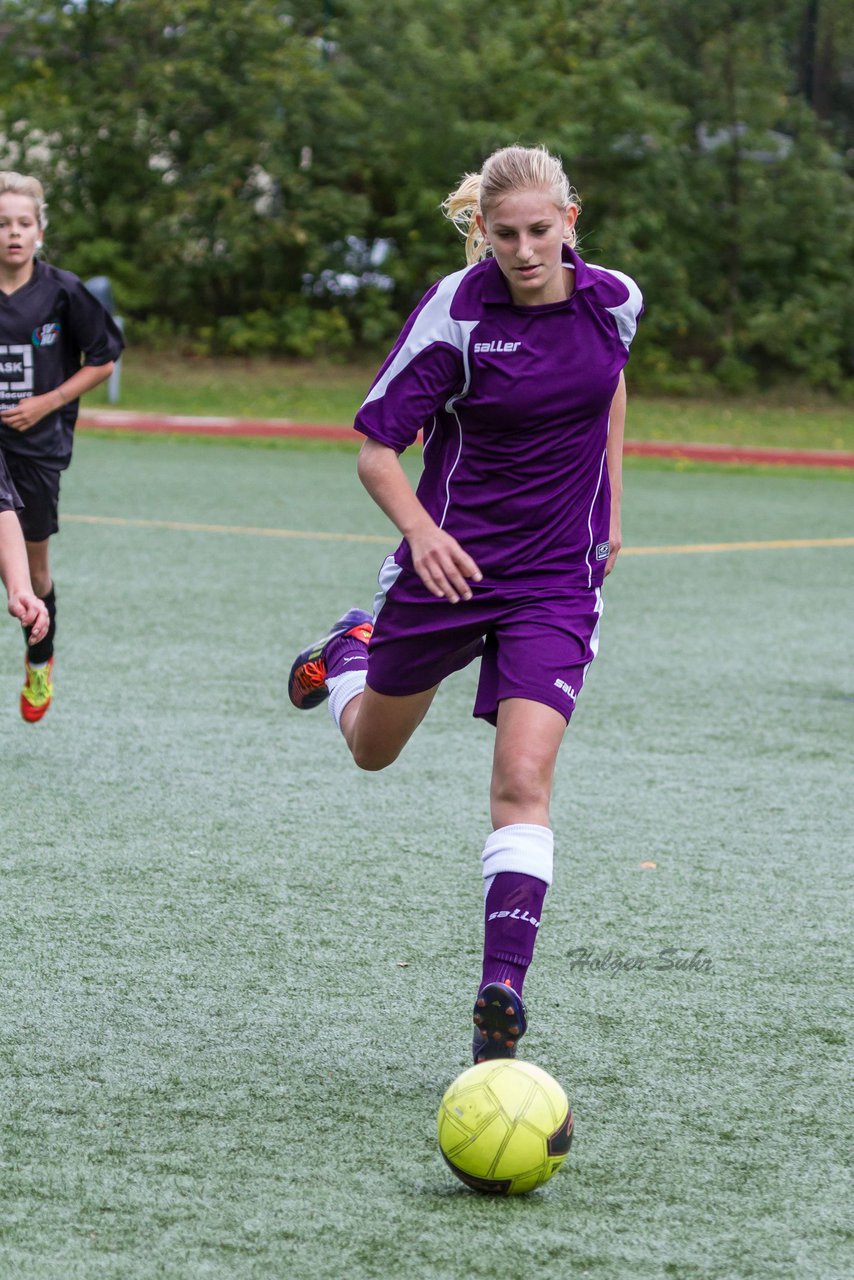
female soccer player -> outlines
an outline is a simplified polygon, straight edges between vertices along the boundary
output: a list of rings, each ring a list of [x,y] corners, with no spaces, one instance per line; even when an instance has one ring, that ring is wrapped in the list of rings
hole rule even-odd
[[[46,605],[50,620],[47,632],[39,641],[28,635],[29,647],[25,660],[25,682],[19,702],[23,719],[34,723],[43,717],[52,700],[56,598],[48,556],[48,538],[58,531],[58,502],[61,472],[70,464],[79,397],[108,377],[124,343],[112,318],[75,275],[37,260],[47,222],[43,188],[36,178],[0,171],[0,442],[13,482],[24,505],[20,514],[33,589]]]
[[[12,484],[5,462],[0,454],[0,578],[6,587],[9,613],[29,629],[31,643],[36,643],[46,635],[49,622],[48,613],[44,602],[33,593],[30,581],[26,550],[17,512],[21,509],[20,500]]]
[[[468,266],[432,286],[410,317],[356,417],[355,428],[364,435],[357,472],[371,496],[398,527],[404,539],[380,570],[373,614],[353,609],[295,659],[288,694],[297,708],[310,708],[329,696],[331,712],[358,766],[374,771],[391,764],[425,715],[443,678],[482,656],[474,713],[496,726],[490,799],[493,830],[481,855],[486,897],[483,971],[474,1009],[473,1059],[512,1057],[527,1024],[522,992],[554,866],[549,806],[558,749],[598,646],[603,582],[620,548],[621,461],[626,397],[622,371],[643,305],[637,285],[622,273],[585,263],[574,250],[579,203],[557,159],[541,148],[509,147],[496,152],[447,199],[444,211],[466,235]],[[398,458],[423,430],[423,473],[414,492]]]

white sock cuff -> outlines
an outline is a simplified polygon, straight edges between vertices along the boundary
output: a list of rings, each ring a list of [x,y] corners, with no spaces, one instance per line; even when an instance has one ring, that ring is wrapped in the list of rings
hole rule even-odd
[[[355,697],[360,695],[365,689],[367,672],[363,669],[345,672],[337,676],[328,677],[326,682],[330,691],[329,702],[330,714],[340,730],[341,716],[346,705]]]
[[[484,879],[489,879],[502,872],[512,872],[528,875],[541,880],[550,886],[553,878],[554,844],[553,832],[550,828],[533,824],[513,824],[493,831],[486,841],[482,855],[483,873]]]

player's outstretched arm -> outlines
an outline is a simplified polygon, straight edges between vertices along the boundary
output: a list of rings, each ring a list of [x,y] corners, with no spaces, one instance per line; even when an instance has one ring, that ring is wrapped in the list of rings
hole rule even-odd
[[[14,511],[0,512],[0,577],[7,589],[9,613],[20,621],[23,626],[31,627],[30,642],[35,644],[48,632],[49,616],[43,601],[33,593],[31,585],[25,545],[18,518]]]
[[[360,479],[372,498],[397,527],[409,543],[415,569],[427,589],[438,598],[444,597],[452,603],[470,599],[472,594],[469,582],[481,580],[481,573],[475,562],[454,538],[440,529],[416,496],[394,450],[368,438],[361,447],[358,469]]]

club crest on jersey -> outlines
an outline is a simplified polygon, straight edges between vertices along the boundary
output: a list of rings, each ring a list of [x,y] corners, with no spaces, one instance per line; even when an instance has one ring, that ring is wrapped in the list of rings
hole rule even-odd
[[[473,347],[474,353],[511,353],[516,351],[521,345],[521,341],[514,341],[510,342],[496,339],[486,342],[474,342]]]
[[[48,322],[38,327],[33,331],[32,338],[34,346],[39,347],[45,347],[54,345],[58,339],[61,329],[61,324],[58,322]]]
[[[609,542],[603,542],[596,545],[595,557],[597,561],[607,560],[610,550],[610,546]]]

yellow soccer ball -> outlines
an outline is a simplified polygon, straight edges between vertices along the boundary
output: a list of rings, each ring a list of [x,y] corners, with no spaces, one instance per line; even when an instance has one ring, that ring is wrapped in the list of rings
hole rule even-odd
[[[440,1105],[437,1122],[439,1146],[446,1163],[466,1185],[483,1192],[506,1195],[524,1194],[545,1183],[562,1165],[570,1149],[573,1133],[573,1116],[564,1090],[550,1074],[533,1064],[512,1059],[499,1059],[480,1063],[464,1071],[448,1088]]]

